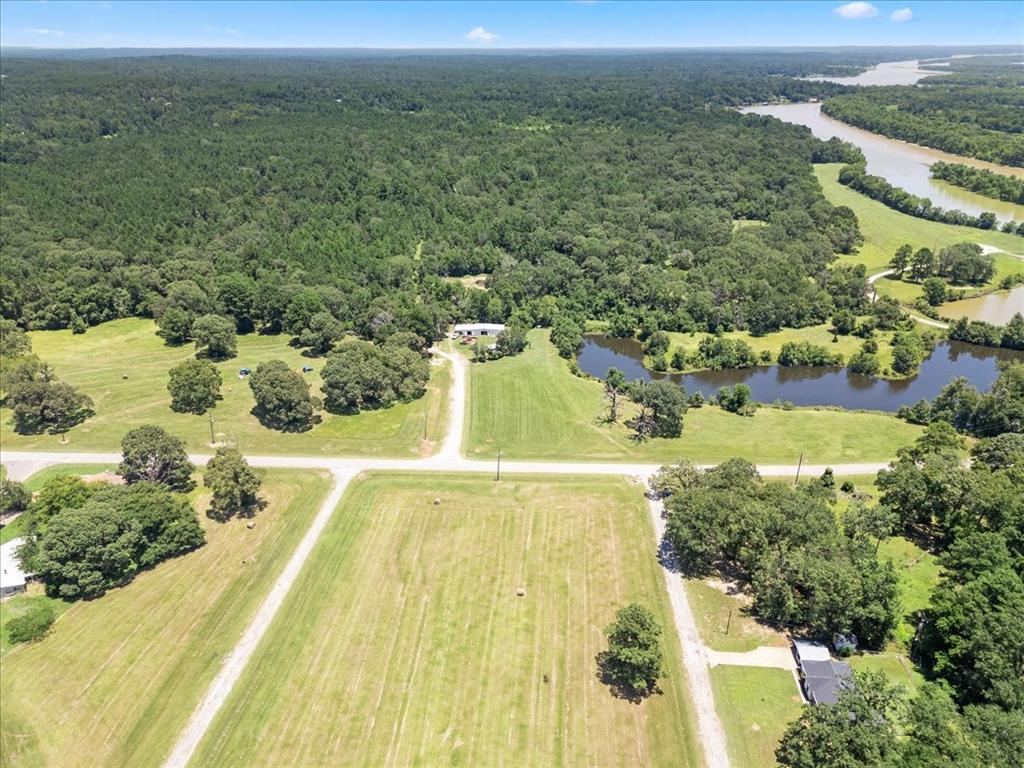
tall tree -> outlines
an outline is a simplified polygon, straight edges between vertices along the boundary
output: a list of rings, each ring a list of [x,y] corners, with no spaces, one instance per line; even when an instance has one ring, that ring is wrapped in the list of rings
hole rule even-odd
[[[191,476],[195,469],[187,454],[183,440],[170,434],[160,427],[153,425],[145,425],[127,432],[121,442],[123,455],[118,471],[127,483],[148,482],[161,484],[172,490],[186,493],[195,486]]]

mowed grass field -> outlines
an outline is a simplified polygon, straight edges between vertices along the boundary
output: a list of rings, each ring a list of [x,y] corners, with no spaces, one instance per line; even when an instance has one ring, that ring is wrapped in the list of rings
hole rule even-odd
[[[85,766],[136,767],[161,765],[201,696],[300,539],[330,487],[329,477],[314,472],[272,471],[266,474],[262,494],[270,504],[256,516],[253,530],[241,519],[218,525],[199,514],[208,537],[205,547],[139,574],[132,583],[94,600],[74,603],[58,619],[49,635],[38,643],[18,646],[3,655],[0,679],[0,762],[4,766]],[[206,498],[198,498],[200,508],[205,508]]]
[[[287,335],[265,336],[251,334],[238,337],[238,355],[217,365],[223,375],[222,399],[206,416],[172,412],[167,387],[169,368],[195,355],[192,345],[168,346],[156,335],[154,322],[136,318],[113,321],[90,329],[81,336],[67,331],[32,332],[33,352],[53,366],[59,377],[88,394],[94,401],[95,415],[68,433],[69,443],[62,446],[59,437],[50,435],[22,436],[12,433],[8,408],[0,412],[0,437],[8,450],[118,451],[124,432],[142,424],[157,424],[185,439],[190,451],[209,452],[211,413],[217,439],[233,442],[244,452],[252,454],[320,454],[380,456],[417,456],[429,451],[443,433],[446,423],[450,369],[448,365],[433,366],[427,394],[418,400],[356,415],[333,415],[322,411],[323,421],[305,433],[284,433],[263,427],[251,413],[254,403],[248,381],[237,376],[240,367],[255,369],[260,361],[282,359],[296,371],[308,364],[315,369],[308,377],[315,394],[319,394],[320,375],[325,359],[304,357],[299,349],[289,346]]]
[[[726,733],[727,747],[734,768],[762,768],[775,765],[775,750],[788,724],[799,716],[802,704],[794,677],[790,671],[780,669],[720,665],[709,670],[717,710]]]
[[[463,445],[467,455],[474,458],[494,457],[500,448],[504,457],[521,459],[631,461],[671,461],[685,456],[696,461],[716,463],[737,456],[759,463],[796,463],[801,452],[810,463],[868,462],[893,458],[897,448],[912,443],[921,430],[888,414],[824,409],[760,409],[751,419],[708,406],[686,412],[682,437],[635,443],[624,424],[604,424],[603,385],[598,381],[574,376],[549,342],[546,331],[532,331],[529,348],[517,356],[470,366],[467,424]]]
[[[499,483],[477,476],[410,474],[376,474],[356,481],[332,518],[285,605],[198,750],[193,766],[363,765],[368,766],[696,766],[700,761],[677,643],[647,507],[638,486],[618,478],[507,477]],[[602,631],[620,607],[634,600],[654,611],[662,625],[667,676],[659,682],[663,691],[637,705],[616,697],[599,679],[595,656],[607,646]]]
[[[889,260],[901,245],[908,242],[915,250],[925,246],[934,250],[962,242],[970,242],[989,245],[1009,254],[1024,254],[1024,238],[1000,232],[934,222],[900,213],[849,188],[839,184],[838,177],[841,164],[814,165],[814,171],[827,199],[834,205],[849,206],[857,215],[864,241],[856,254],[841,257],[841,262],[865,264],[869,275],[887,269]],[[996,282],[1006,270],[1014,268],[1014,260],[1002,257],[997,263],[1003,272],[997,274]],[[879,293],[885,293],[886,282],[878,281]]]

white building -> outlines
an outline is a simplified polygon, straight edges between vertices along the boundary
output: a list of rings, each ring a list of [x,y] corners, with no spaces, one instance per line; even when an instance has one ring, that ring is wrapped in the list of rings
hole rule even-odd
[[[0,546],[0,597],[5,597],[25,590],[27,580],[30,575],[25,573],[22,569],[20,563],[15,556],[15,551],[23,542],[24,538],[16,538]]]
[[[469,338],[474,339],[482,337],[495,337],[505,330],[505,325],[501,324],[481,323],[475,323],[471,324],[455,324],[453,332],[453,338]]]

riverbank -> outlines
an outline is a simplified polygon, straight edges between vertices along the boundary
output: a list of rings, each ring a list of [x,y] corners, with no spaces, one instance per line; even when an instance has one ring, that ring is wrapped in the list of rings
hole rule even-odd
[[[986,212],[994,213],[1000,222],[1024,219],[1024,206],[992,199],[933,178],[930,173],[930,166],[936,162],[958,163],[1006,175],[1024,178],[1024,169],[1000,165],[957,155],[888,137],[859,128],[822,114],[822,102],[790,102],[743,107],[739,111],[743,114],[755,114],[772,117],[809,128],[816,137],[826,141],[834,136],[857,146],[865,156],[868,173],[882,177],[891,184],[916,196],[928,198],[936,206],[951,210],[960,210],[974,217]]]

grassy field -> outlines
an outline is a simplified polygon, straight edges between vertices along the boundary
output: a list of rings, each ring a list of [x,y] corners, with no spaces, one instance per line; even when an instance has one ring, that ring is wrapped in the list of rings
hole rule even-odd
[[[729,652],[747,652],[761,646],[775,646],[786,647],[790,644],[786,635],[756,621],[746,612],[751,601],[737,595],[727,594],[722,583],[709,580],[687,579],[685,586],[702,641],[706,646],[714,650]]]
[[[481,477],[392,474],[371,476],[352,487],[325,531],[286,604],[198,750],[194,765],[351,765],[694,766],[698,758],[678,646],[645,503],[637,487],[618,478],[512,477],[497,484]],[[662,692],[637,705],[616,697],[597,677],[595,655],[606,646],[602,631],[618,608],[631,600],[641,602],[656,613],[664,627],[663,642],[669,675],[661,681]]]
[[[921,430],[887,414],[821,409],[762,409],[751,419],[710,407],[690,410],[685,417],[683,435],[674,439],[655,439],[639,445],[631,439],[631,431],[622,425],[603,424],[602,385],[596,381],[573,376],[541,330],[530,334],[531,346],[518,356],[470,366],[468,416],[464,444],[467,455],[479,458],[494,456],[499,448],[505,457],[558,460],[667,461],[686,456],[703,462],[718,462],[738,455],[760,463],[795,463],[801,452],[812,464],[884,460],[894,456],[897,448],[912,442]]]
[[[19,436],[11,432],[9,410],[0,411],[0,437],[9,450],[29,449],[118,450],[123,433],[139,424],[156,423],[185,439],[191,451],[209,451],[210,424],[208,415],[199,416],[172,412],[167,387],[168,369],[195,354],[191,345],[170,347],[156,336],[153,321],[127,318],[92,328],[78,337],[67,331],[32,332],[33,351],[53,366],[59,376],[91,396],[97,413],[69,433],[69,445],[63,446],[55,435]],[[324,359],[303,357],[300,350],[290,347],[285,336],[263,336],[252,334],[239,337],[237,357],[218,364],[224,379],[222,399],[212,411],[216,438],[235,442],[244,452],[266,454],[320,454],[415,456],[426,452],[443,432],[447,416],[447,391],[450,380],[449,366],[435,366],[427,395],[416,401],[358,415],[323,415],[323,422],[304,434],[282,433],[262,427],[250,412],[254,404],[248,382],[237,377],[239,367],[255,368],[260,361],[277,358],[286,361],[294,370],[310,364],[316,370],[308,376],[316,391]]]
[[[774,752],[788,724],[800,714],[801,700],[792,672],[780,669],[732,666],[716,666],[709,671],[718,712],[726,732],[727,746],[734,768],[760,768],[775,765]]]
[[[910,243],[915,248],[928,247],[934,250],[961,242],[972,242],[990,245],[1009,253],[1024,253],[1024,239],[1010,234],[930,221],[903,214],[838,183],[838,175],[842,164],[822,164],[813,167],[827,199],[834,205],[849,206],[857,215],[865,241],[857,254],[842,257],[842,261],[865,264],[870,274],[886,269],[893,254],[904,243]],[[879,292],[883,293],[885,284],[879,281]],[[1009,266],[1011,262],[1003,258],[999,263]]]
[[[329,478],[318,473],[271,471],[266,476],[263,493],[270,505],[256,516],[254,529],[247,529],[244,519],[216,525],[200,515],[209,540],[203,548],[142,573],[130,584],[95,600],[74,603],[57,621],[49,636],[35,644],[18,646],[3,656],[3,673],[0,677],[0,735],[4,766],[160,766],[205,689],[306,529],[329,486]]]

